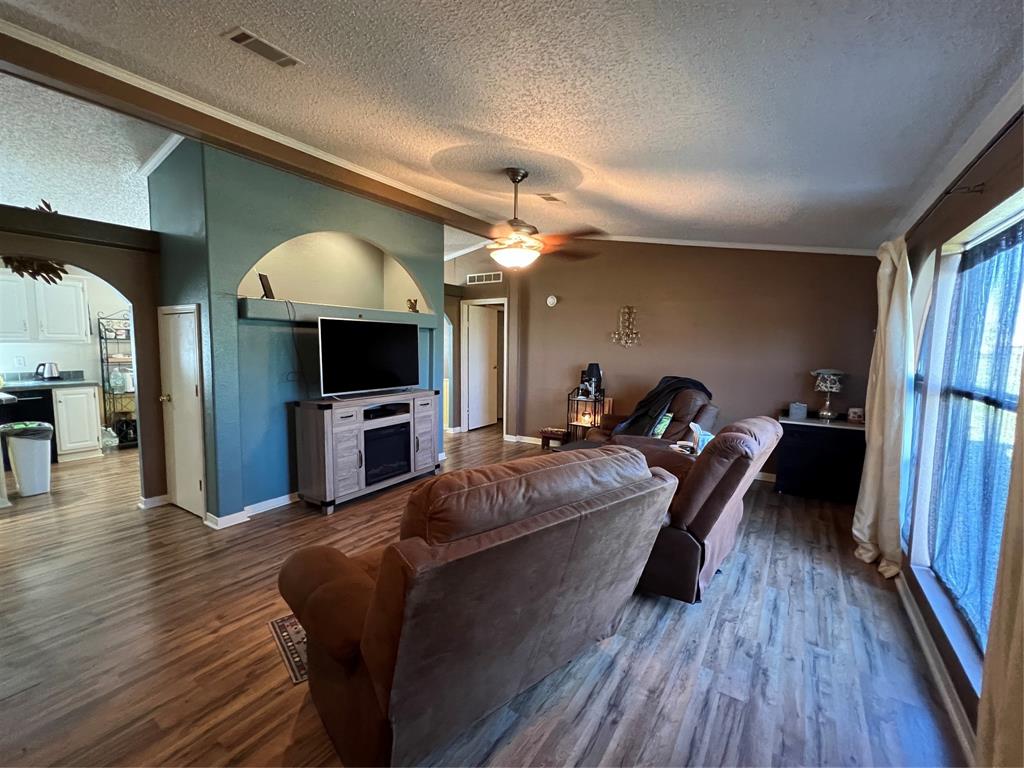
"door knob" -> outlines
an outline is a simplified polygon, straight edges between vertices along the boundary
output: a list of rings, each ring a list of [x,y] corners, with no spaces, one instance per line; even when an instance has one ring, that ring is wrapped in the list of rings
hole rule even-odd
[[[158,398],[160,402],[166,403],[171,402],[171,396],[168,394],[162,394]]]

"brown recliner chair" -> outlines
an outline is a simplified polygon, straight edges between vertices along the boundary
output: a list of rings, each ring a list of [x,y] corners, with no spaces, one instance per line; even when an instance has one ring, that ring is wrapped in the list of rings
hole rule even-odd
[[[712,431],[720,409],[700,390],[683,390],[674,397],[666,411],[673,414],[668,427],[660,439],[670,442],[687,439],[692,433],[689,427],[690,422],[696,422],[706,431]],[[588,430],[586,439],[595,442],[607,442],[612,436],[612,432],[617,425],[626,419],[629,415],[616,415],[606,414],[601,417],[599,425]]]
[[[718,433],[697,457],[685,455],[670,449],[650,438],[617,436],[612,443],[633,446],[642,451],[651,466],[664,468],[679,478],[680,482],[639,584],[640,591],[667,596],[690,603],[698,601],[722,562],[733,548],[743,513],[743,498],[758,473],[782,436],[782,428],[777,420],[766,417],[755,417],[734,422]]]
[[[345,765],[409,764],[423,760],[470,725],[616,630],[623,605],[634,590],[678,482],[670,473],[648,467],[641,453],[621,446],[548,455],[446,474],[426,481],[412,493],[401,524],[400,541],[354,559],[324,545],[300,550],[286,561],[279,576],[279,590],[308,634],[309,692]]]

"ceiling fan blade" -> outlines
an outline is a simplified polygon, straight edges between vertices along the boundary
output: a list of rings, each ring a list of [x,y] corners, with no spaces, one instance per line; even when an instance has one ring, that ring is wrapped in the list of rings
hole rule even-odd
[[[544,253],[553,251],[574,240],[591,236],[605,234],[602,230],[589,226],[563,233],[545,233],[537,237],[544,242]]]
[[[597,251],[583,250],[576,248],[559,248],[554,250],[545,252],[544,255],[571,261],[579,261],[589,259],[598,255]]]
[[[490,228],[489,236],[491,240],[496,240],[503,237],[506,237],[511,234],[513,230],[509,223],[506,221],[495,224]]]

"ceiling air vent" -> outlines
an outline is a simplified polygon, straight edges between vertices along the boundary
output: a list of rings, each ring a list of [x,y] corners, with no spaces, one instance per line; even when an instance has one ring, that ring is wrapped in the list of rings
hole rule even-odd
[[[237,27],[225,32],[222,36],[283,68],[292,67],[302,62],[289,54],[241,27]]]
[[[489,283],[498,283],[502,282],[502,272],[479,273],[471,274],[467,275],[466,282],[467,285],[471,285]]]

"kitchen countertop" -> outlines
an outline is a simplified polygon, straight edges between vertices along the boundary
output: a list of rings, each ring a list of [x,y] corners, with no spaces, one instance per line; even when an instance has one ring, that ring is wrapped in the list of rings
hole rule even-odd
[[[92,380],[25,380],[21,381],[6,382],[1,391],[12,392],[73,387],[99,386],[99,382]]]

